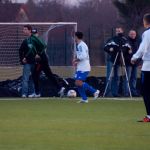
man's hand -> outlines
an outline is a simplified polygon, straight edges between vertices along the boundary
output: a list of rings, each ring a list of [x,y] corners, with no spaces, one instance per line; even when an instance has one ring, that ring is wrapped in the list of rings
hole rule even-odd
[[[132,54],[132,49],[129,49],[128,53],[131,54]]]
[[[137,59],[133,59],[132,57],[131,61],[131,65],[132,63],[134,65],[137,61]]]
[[[27,62],[26,58],[23,58],[22,63],[24,64],[28,63]]]
[[[39,62],[41,59],[41,57],[37,54],[36,53],[35,60],[37,62]]]
[[[73,59],[72,64],[72,65],[76,67],[78,63],[78,59]]]

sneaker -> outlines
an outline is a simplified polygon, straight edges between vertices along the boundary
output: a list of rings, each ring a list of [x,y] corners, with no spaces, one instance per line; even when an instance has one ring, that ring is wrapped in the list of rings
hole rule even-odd
[[[63,86],[58,93],[60,96],[61,97],[65,96],[64,95],[65,89]]]
[[[24,94],[20,97],[24,98],[28,97]]]
[[[88,103],[88,100],[81,100],[76,103]]]
[[[150,122],[150,118],[148,118],[147,116],[145,117],[141,120],[137,121],[140,122]]]
[[[34,98],[35,96],[35,94],[31,94],[27,96],[30,98]]]
[[[41,94],[35,94],[34,97],[36,98],[40,98],[41,96]]]
[[[99,96],[100,91],[98,89],[94,94],[94,99],[97,99]]]
[[[150,122],[150,118],[148,118],[147,116],[143,118],[143,122]]]

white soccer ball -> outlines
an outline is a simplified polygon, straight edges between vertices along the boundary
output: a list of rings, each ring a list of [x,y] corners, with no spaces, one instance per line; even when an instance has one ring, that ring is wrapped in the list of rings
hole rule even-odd
[[[67,97],[71,98],[75,98],[77,95],[76,91],[74,90],[69,90],[67,93]]]

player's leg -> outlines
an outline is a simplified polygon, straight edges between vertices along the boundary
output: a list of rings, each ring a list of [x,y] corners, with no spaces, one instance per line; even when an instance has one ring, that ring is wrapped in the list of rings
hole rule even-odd
[[[85,88],[83,86],[83,81],[79,79],[76,79],[75,82],[76,87],[77,86],[80,97],[81,95],[82,100],[78,102],[84,103],[88,103],[88,100],[86,95]]]
[[[85,91],[86,93],[86,90],[90,91],[93,95],[94,93],[94,97],[97,98],[99,94],[99,90],[94,89],[94,88],[87,83],[85,81],[89,73],[90,72],[85,72],[77,71],[75,77],[75,84],[78,88],[79,93],[82,98],[83,101],[87,101],[87,97]]]
[[[98,90],[97,90],[88,84],[89,83],[84,82],[83,85],[83,87],[84,89],[90,91],[93,95],[95,100],[96,99],[100,96],[99,95],[100,91]]]
[[[142,71],[141,81],[142,87],[141,86],[142,90],[142,94],[144,101],[144,102],[146,109],[147,116],[142,120],[145,122],[150,122],[150,94],[149,90],[150,86],[150,72],[148,72]]]

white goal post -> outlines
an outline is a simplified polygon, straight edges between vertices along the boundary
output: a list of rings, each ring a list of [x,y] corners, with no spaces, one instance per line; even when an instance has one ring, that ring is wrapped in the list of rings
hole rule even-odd
[[[60,66],[61,74],[59,74],[65,77],[66,75],[67,77],[65,69],[70,67],[71,65],[71,61],[74,49],[75,49],[74,33],[77,31],[77,23],[75,22],[30,22],[12,23],[13,22],[2,23],[1,21],[0,26],[0,81],[2,81],[16,79],[22,75],[22,68],[19,61],[19,48],[22,42],[26,37],[23,34],[22,30],[24,25],[30,24],[32,27],[38,29],[39,34],[42,39],[47,43],[47,53],[49,57],[49,62],[53,69],[56,74],[58,70],[56,66]],[[63,74],[63,69],[64,70],[64,76]]]

